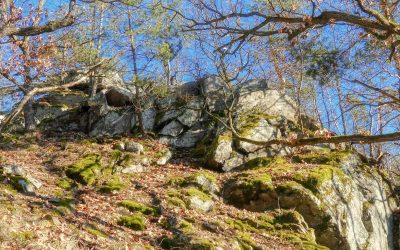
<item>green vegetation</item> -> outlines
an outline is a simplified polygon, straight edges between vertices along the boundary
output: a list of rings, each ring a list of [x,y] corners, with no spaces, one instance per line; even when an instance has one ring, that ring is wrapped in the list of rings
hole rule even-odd
[[[57,184],[59,187],[64,189],[69,190],[75,187],[76,185],[73,180],[67,178],[63,178],[59,180]]]
[[[100,192],[107,193],[109,194],[118,192],[124,189],[125,188],[125,184],[122,183],[120,179],[120,178],[115,176],[109,180],[103,183],[99,189]]]
[[[96,177],[100,172],[102,168],[101,164],[100,163],[100,156],[96,154],[89,154],[84,157],[79,161],[71,166],[67,167],[66,174],[68,177],[84,185],[89,185],[93,184],[96,178]]]
[[[304,227],[303,222],[304,220],[298,212],[290,210],[277,210],[267,214],[261,215],[254,219],[247,218],[229,219],[225,220],[225,223],[239,232],[237,239],[244,249],[251,249],[255,244],[248,233],[265,233],[271,235],[277,236],[288,241],[293,244],[298,246],[302,249],[328,249],[317,244],[313,236],[313,230]],[[305,229],[309,233],[303,233]]]
[[[191,242],[191,248],[189,249],[198,250],[212,250],[216,249],[215,245],[216,244],[211,241],[206,239],[199,239]]]
[[[149,215],[157,217],[158,215],[159,217],[159,210],[155,207],[151,207],[138,203],[134,201],[129,200],[125,200],[118,203],[119,206],[127,208],[129,211],[134,212],[139,212],[145,215]]]
[[[141,231],[145,229],[146,228],[145,223],[145,219],[141,213],[137,213],[133,215],[122,216],[120,217],[117,223],[120,225],[124,226],[136,231]]]
[[[94,225],[89,225],[85,227],[85,230],[89,232],[91,234],[95,236],[100,237],[106,238],[109,237],[106,233],[99,229]]]

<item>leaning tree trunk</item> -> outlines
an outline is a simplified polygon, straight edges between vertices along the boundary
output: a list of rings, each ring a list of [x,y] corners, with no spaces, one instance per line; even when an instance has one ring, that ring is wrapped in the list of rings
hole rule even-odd
[[[29,100],[27,104],[25,106],[23,110],[24,114],[25,127],[25,131],[31,131],[35,129],[36,127],[35,121],[34,118],[33,101],[34,100]]]

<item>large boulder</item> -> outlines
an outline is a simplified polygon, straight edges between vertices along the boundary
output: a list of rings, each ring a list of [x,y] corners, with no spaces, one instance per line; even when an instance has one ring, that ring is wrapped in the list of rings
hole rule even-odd
[[[265,141],[265,142],[276,139],[280,139],[281,137],[280,127],[273,122],[270,122],[270,120],[274,119],[276,120],[280,118],[270,116],[263,113],[259,114],[253,113],[248,114],[250,115],[243,115],[243,117],[239,118],[238,130],[241,136],[254,141]],[[242,141],[237,141],[237,146],[238,150],[247,153],[252,153],[264,147],[264,146],[248,142]]]
[[[125,107],[129,105],[132,105],[133,99],[133,95],[128,89],[120,87],[109,87],[111,88],[105,90],[105,94],[107,103],[109,106],[116,107]]]
[[[184,128],[182,124],[178,121],[174,120],[163,128],[159,133],[161,135],[163,135],[175,137],[181,134],[184,130]]]
[[[242,84],[238,86],[237,91],[237,98],[236,102],[237,112],[245,113],[254,112],[264,112],[269,115],[274,115],[283,116],[292,121],[295,122],[297,121],[296,114],[296,106],[294,101],[287,95],[278,91],[279,90],[268,89],[266,85],[265,80],[251,80]]]
[[[232,177],[224,186],[224,197],[226,202],[237,207],[253,211],[262,211],[279,208],[286,209],[294,209],[302,215],[309,226],[315,229],[317,243],[333,249],[393,249],[393,225],[392,210],[395,206],[394,200],[390,197],[389,190],[381,176],[378,172],[365,166],[356,154],[349,152],[331,152],[327,150],[321,150],[316,152],[295,156],[294,163],[280,157],[275,159],[269,158],[258,158],[245,164],[249,170]]]
[[[225,110],[226,104],[231,101],[231,98],[233,93],[233,88],[229,88],[229,85],[224,82],[220,77],[214,76],[209,76],[198,81],[199,86],[201,95],[205,98],[206,105],[211,112],[217,112]]]
[[[85,103],[87,99],[87,95],[82,92],[77,91],[75,92],[61,92],[54,92],[42,97],[35,102],[33,106],[34,118],[37,125],[43,127],[56,129],[69,130],[79,130],[79,107]]]
[[[134,112],[128,112],[122,109],[114,108],[107,108],[106,111],[102,111],[106,114],[97,116],[91,124],[89,135],[94,137],[108,135],[113,136],[131,132],[132,126],[131,122],[132,122],[134,116]]]

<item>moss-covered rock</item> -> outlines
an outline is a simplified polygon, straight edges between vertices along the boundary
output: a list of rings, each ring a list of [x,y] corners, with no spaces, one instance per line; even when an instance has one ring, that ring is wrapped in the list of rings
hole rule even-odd
[[[237,235],[236,239],[241,247],[244,249],[252,249],[256,246],[249,233],[260,234],[266,234],[278,237],[285,241],[304,249],[328,249],[315,242],[314,230],[308,227],[300,213],[293,210],[286,210],[280,209],[264,214],[260,215],[254,218],[245,218],[227,219],[225,222],[228,226],[237,231]],[[314,248],[307,248],[311,246]]]
[[[391,202],[382,197],[386,195],[381,192],[382,180],[379,174],[375,174],[363,167],[363,163],[356,154],[346,151],[334,151],[327,149],[323,149],[292,157],[292,162],[281,157],[273,159],[266,159],[260,158],[247,163],[247,171],[237,174],[224,184],[224,195],[225,201],[237,207],[260,212],[272,209],[294,209],[301,214],[309,226],[316,230],[317,243],[333,249],[339,249],[346,248],[346,244],[354,246],[370,242],[376,246],[387,244],[377,238],[371,240],[375,235],[374,230],[382,230],[378,222],[372,224],[371,210],[379,218],[383,219]],[[372,196],[381,201],[376,203],[373,208],[364,206],[366,201],[370,201]],[[292,226],[288,229],[284,223],[279,223],[281,228],[274,226],[275,230],[283,230],[296,231]],[[229,223],[238,228],[247,228],[243,224],[234,220]],[[303,242],[303,238],[298,235],[289,235],[294,241]],[[312,244],[307,245],[311,250],[316,247]],[[287,233],[281,232],[282,238]]]
[[[158,216],[160,215],[159,210],[155,207],[153,207],[147,206],[131,200],[124,200],[118,203],[119,206],[127,208],[129,211],[134,212],[139,212],[145,215]]]
[[[20,192],[33,192],[33,186],[27,178],[20,176],[10,176],[9,178],[11,186],[16,190]]]
[[[229,159],[233,150],[232,145],[233,141],[231,132],[225,132],[216,136],[215,138],[209,146],[203,145],[205,148],[206,153],[204,157],[203,158],[203,162],[208,166],[215,169],[219,169],[223,167],[225,161]]]
[[[209,195],[205,193],[200,190],[193,187],[187,187],[179,190],[172,189],[167,192],[166,200],[169,205],[175,206],[183,208],[189,208],[201,211],[206,212],[213,210],[214,204],[213,200]]]
[[[141,231],[146,229],[145,220],[144,216],[140,213],[135,213],[137,214],[131,215],[121,216],[118,221],[118,224],[129,228],[136,231]]]
[[[63,178],[58,181],[57,186],[59,186],[59,187],[64,189],[69,190],[75,187],[76,185],[74,181],[68,178]]]
[[[72,165],[68,166],[65,173],[70,178],[84,185],[89,185],[93,184],[96,179],[97,176],[99,175],[102,168],[100,161],[101,157],[99,155],[95,154],[90,154],[85,156],[80,160]]]
[[[176,176],[170,178],[167,183],[168,185],[176,187],[194,187],[206,193],[210,194],[218,192],[217,180],[216,179],[215,175],[211,173],[202,171],[203,172],[198,172],[190,175],[186,177]]]
[[[106,181],[100,186],[99,191],[105,193],[109,194],[116,193],[121,191],[126,187],[119,177],[115,176],[116,177],[113,177],[109,180]]]

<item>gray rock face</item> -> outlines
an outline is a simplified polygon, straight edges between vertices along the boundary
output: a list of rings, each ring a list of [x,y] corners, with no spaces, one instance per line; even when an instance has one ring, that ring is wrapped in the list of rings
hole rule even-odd
[[[1,166],[2,174],[9,177],[13,179],[14,178],[15,183],[12,185],[20,191],[26,193],[34,193],[34,191],[42,187],[43,183],[38,180],[34,178],[26,172],[24,168],[20,166],[16,165],[3,165],[5,166]]]
[[[27,193],[33,193],[34,191],[34,189],[32,185],[28,182],[25,180],[21,179],[17,181],[18,184],[22,190],[22,192]]]
[[[179,102],[177,96],[172,94],[171,95],[161,98],[157,100],[156,99],[156,104],[160,110],[167,110],[172,109],[176,107],[176,103],[178,103]]]
[[[247,128],[247,131],[245,131],[245,137],[252,140],[257,141],[269,141],[271,140],[280,138],[280,132],[278,128],[274,126],[271,125],[268,121],[264,119],[260,119],[252,128]],[[259,145],[258,145],[247,142],[241,141],[238,144],[238,149],[243,151],[246,153],[252,153],[264,147]]]
[[[89,135],[94,137],[108,135],[112,136],[131,132],[131,121],[134,114],[130,112],[126,112],[118,110],[109,110],[107,114],[99,119],[96,123],[92,125]]]
[[[205,192],[210,194],[214,194],[218,192],[220,190],[219,189],[215,182],[215,179],[206,174],[198,173],[200,174],[193,175],[186,179],[186,185],[189,185],[194,186],[200,189]]]
[[[233,93],[222,80],[222,79],[216,76],[211,76],[206,78],[199,80],[199,86],[202,94],[206,101],[206,103],[210,111],[223,111],[225,108],[225,102],[229,102],[229,97],[226,101],[225,96],[230,97]]]
[[[360,249],[360,245],[365,249],[393,249],[393,222],[392,213],[395,203],[388,195],[386,185],[378,173],[363,168],[360,159],[354,153],[343,157],[339,166],[321,165],[313,170],[303,171],[283,182],[276,183],[263,171],[248,175],[240,173],[224,186],[224,194],[226,201],[239,207],[254,211],[262,211],[279,208],[288,209],[294,209],[302,215],[309,226],[315,229],[317,243],[333,249]],[[281,170],[273,177],[279,179],[279,175],[285,175]]]
[[[154,129],[157,112],[156,111],[154,108],[149,108],[143,112],[143,123],[145,130],[149,130],[150,131]]]
[[[103,78],[101,79],[101,83],[97,85],[99,89],[105,89],[115,87],[125,88],[126,86],[123,80],[120,75],[116,72],[107,72]]]
[[[195,146],[200,140],[204,138],[204,137],[207,133],[207,129],[201,127],[193,126],[193,127],[178,137],[173,139],[170,144],[178,148],[190,148]]]
[[[174,120],[163,128],[159,133],[159,134],[163,135],[176,137],[177,136],[181,134],[184,130],[184,129],[183,125],[179,122]]]
[[[22,167],[15,165],[4,165],[2,168],[4,174],[12,175],[17,176],[26,176],[26,172]]]
[[[128,89],[120,87],[112,87],[108,89],[107,90],[105,94],[107,102],[108,105],[114,107],[124,107],[132,104],[133,96],[133,95]]]
[[[262,111],[269,115],[283,116],[292,121],[296,122],[296,107],[294,101],[289,97],[285,94],[278,92],[280,91],[267,89],[261,90],[255,90],[258,89],[262,89],[262,87],[256,87],[258,86],[251,81],[249,86],[245,82],[238,92],[238,98],[236,106],[239,113],[246,113],[258,111],[258,112]]]
[[[186,109],[183,113],[183,114],[178,117],[177,120],[182,124],[188,127],[190,127],[194,125],[200,120],[201,116],[201,112],[200,110]]]
[[[157,125],[159,125],[172,120],[176,118],[181,115],[183,111],[179,109],[171,109],[173,110],[169,110],[162,114],[160,118],[157,122]]]
[[[231,136],[221,135],[219,135],[215,140],[213,143],[215,145],[213,149],[210,150],[213,150],[209,152],[207,156],[208,160],[208,164],[213,165],[211,166],[217,167],[224,164],[230,158],[233,151],[232,144],[232,140]]]

